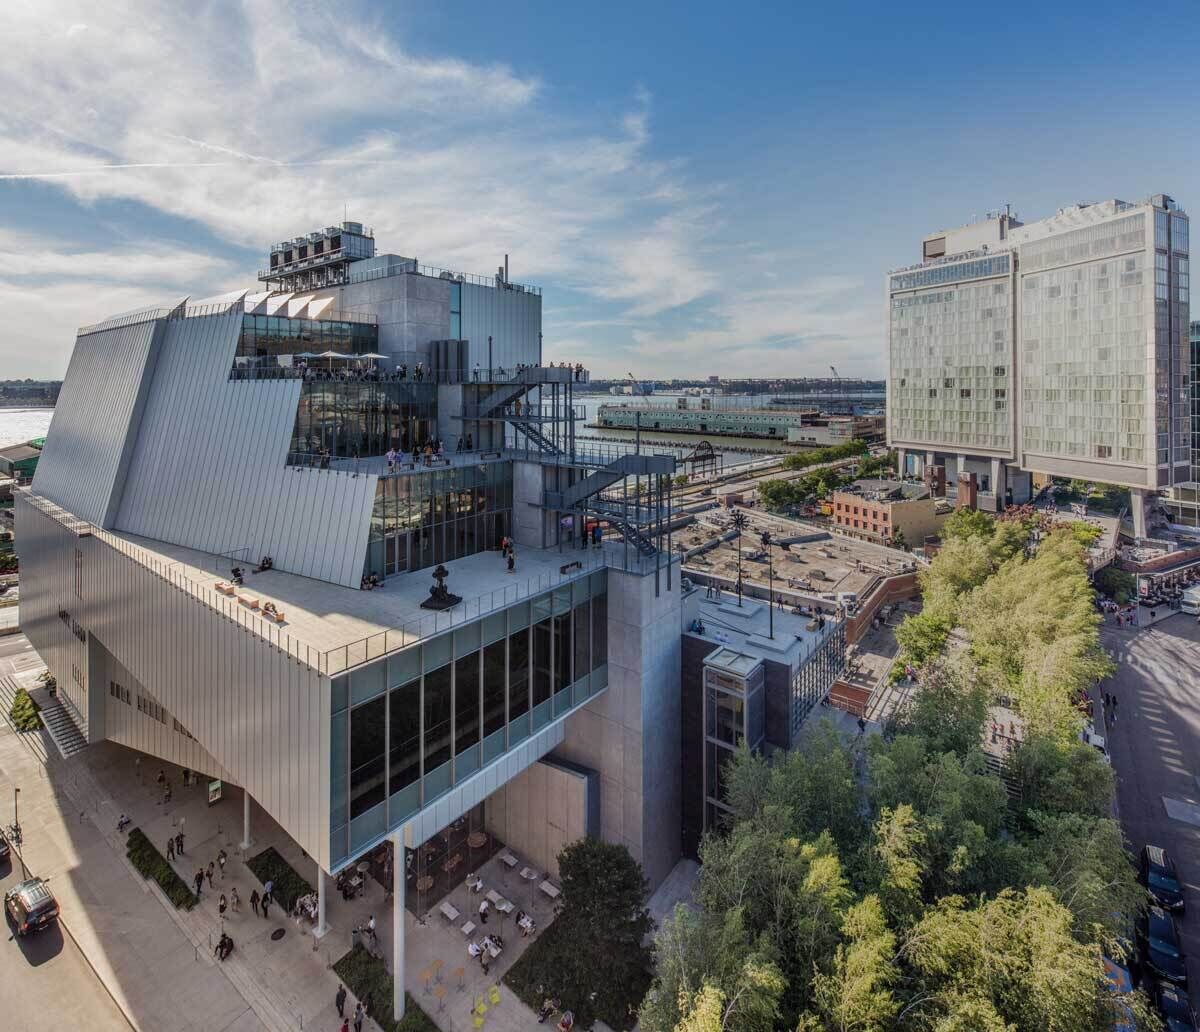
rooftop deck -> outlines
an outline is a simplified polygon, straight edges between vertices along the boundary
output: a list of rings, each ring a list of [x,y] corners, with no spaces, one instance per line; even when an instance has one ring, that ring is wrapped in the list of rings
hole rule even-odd
[[[499,551],[491,550],[445,563],[447,589],[464,600],[448,611],[436,612],[420,608],[433,584],[431,569],[391,577],[375,590],[363,591],[273,569],[260,573],[252,572],[256,561],[213,555],[185,547],[118,532],[95,532],[134,560],[182,584],[197,597],[323,673],[332,675],[577,579],[605,566],[625,566],[624,548],[620,543],[609,543],[599,550],[517,548],[515,573],[509,574]],[[230,571],[235,564],[244,568],[244,585],[232,596],[217,593],[218,582],[230,583]],[[260,613],[269,602],[284,616],[281,624],[266,620]],[[257,599],[257,610],[246,603]]]

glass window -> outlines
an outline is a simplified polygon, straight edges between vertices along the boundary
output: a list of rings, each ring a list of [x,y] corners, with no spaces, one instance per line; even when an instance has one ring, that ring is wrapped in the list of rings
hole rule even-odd
[[[574,658],[573,679],[578,681],[590,672],[592,668],[590,658],[590,604],[587,600],[575,608],[573,617],[574,625]]]
[[[708,692],[709,696],[706,731],[707,735],[734,747],[743,736],[743,716],[744,702],[742,697],[709,687]]]
[[[551,622],[548,618],[540,621],[533,627],[533,702],[535,706],[549,699],[552,693],[551,644],[552,637]]]
[[[427,774],[450,760],[451,686],[451,665],[445,665],[425,675],[424,693],[425,697],[425,770]]]
[[[414,783],[419,778],[419,724],[420,682],[419,679],[393,690],[390,694],[390,781],[389,792],[394,793]]]
[[[484,723],[484,736],[490,735],[504,726],[505,719],[506,643],[502,640],[488,645],[484,648],[483,655]]]
[[[385,698],[381,697],[351,710],[350,771],[350,815],[352,819],[384,800]]]
[[[591,609],[592,637],[592,669],[594,670],[607,663],[607,594],[602,592],[593,597]]]
[[[480,738],[479,719],[479,691],[480,687],[479,672],[480,652],[473,652],[468,656],[458,659],[455,664],[456,677],[455,682],[455,701],[456,719],[455,723],[456,753],[460,753],[478,743]]]
[[[571,675],[571,668],[572,650],[570,632],[571,619],[569,613],[553,616],[554,649],[554,689],[556,693],[569,687],[572,680]]]
[[[513,633],[509,643],[510,701],[510,721],[529,712],[529,662],[530,630],[526,628]]]

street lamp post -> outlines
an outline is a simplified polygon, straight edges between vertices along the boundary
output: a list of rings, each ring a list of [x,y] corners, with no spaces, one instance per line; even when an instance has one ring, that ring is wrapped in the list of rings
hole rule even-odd
[[[771,550],[772,542],[770,531],[763,531],[761,539],[763,544],[767,552],[769,581],[769,597],[768,601],[769,617],[769,638],[773,639],[773,617],[774,609],[773,586],[773,555]]]
[[[14,830],[18,838],[21,837],[18,808],[20,787],[14,786]]]
[[[735,510],[731,518],[731,522],[737,532],[738,548],[738,571],[736,588],[739,608],[742,604],[743,581],[742,572],[742,532],[748,524],[748,519],[743,511]]]

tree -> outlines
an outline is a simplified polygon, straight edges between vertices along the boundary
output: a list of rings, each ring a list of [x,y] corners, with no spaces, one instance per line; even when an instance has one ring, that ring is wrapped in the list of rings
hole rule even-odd
[[[739,908],[722,914],[696,913],[681,903],[665,922],[655,941],[656,976],[639,1013],[639,1023],[646,1032],[667,1032],[685,1026],[691,1029],[721,1029],[730,1032],[771,1032],[779,1016],[779,1001],[785,987],[784,977],[776,965],[750,943]]]
[[[643,943],[654,925],[645,907],[647,885],[640,867],[625,847],[586,837],[564,847],[557,858],[562,885],[557,924],[558,941],[569,943],[571,949],[557,951],[554,979],[562,999],[571,1004],[585,1026],[590,1023],[591,1012],[618,1013],[650,966],[650,949]]]
[[[864,900],[847,911],[843,925],[844,943],[838,946],[834,956],[832,973],[818,973],[813,982],[816,1007],[825,1019],[826,1027],[837,1032],[885,1032],[893,1027],[893,1020],[899,1008],[890,988],[899,975],[894,966],[895,937],[888,927],[879,899],[868,895]]]
[[[1031,888],[1020,891],[1006,890],[978,907],[968,908],[962,897],[946,897],[930,908],[907,942],[906,958],[947,1013],[953,1007],[961,1011],[963,997],[989,1003],[997,1016],[1016,1032],[1092,1032],[1112,1025],[1112,996],[1100,977],[1099,947],[1079,941],[1072,935],[1072,914],[1045,888]]]
[[[985,512],[967,508],[960,508],[950,515],[942,525],[941,534],[943,541],[976,537],[986,541],[991,538],[995,523],[994,518]]]
[[[1074,813],[1098,818],[1108,816],[1115,789],[1112,769],[1094,748],[1077,740],[1064,741],[1036,734],[1026,738],[1008,758],[1007,770],[1013,781],[1022,818],[1029,819],[1032,813],[1057,814]]]
[[[901,549],[907,549],[907,541],[902,529],[897,528],[891,536],[891,542],[892,546]]]
[[[1136,576],[1111,565],[1102,569],[1095,574],[1093,582],[1097,589],[1120,604],[1124,604],[1130,601],[1136,594]]]

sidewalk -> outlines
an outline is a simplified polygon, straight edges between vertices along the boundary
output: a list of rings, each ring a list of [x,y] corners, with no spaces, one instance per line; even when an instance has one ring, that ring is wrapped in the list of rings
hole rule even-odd
[[[20,821],[25,834],[20,856],[29,872],[48,879],[61,908],[61,921],[133,1027],[155,1032],[219,1031],[224,1032],[259,1032],[267,1028],[211,957],[201,953],[172,921],[164,919],[163,907],[147,885],[114,850],[94,822],[97,815],[87,800],[80,799],[57,771],[49,777],[37,753],[44,755],[49,741],[45,734],[20,736],[0,722],[0,794],[7,819],[14,785],[20,787]]]

